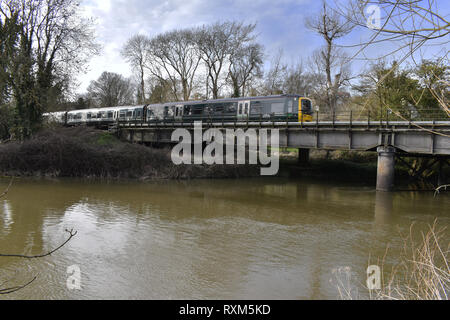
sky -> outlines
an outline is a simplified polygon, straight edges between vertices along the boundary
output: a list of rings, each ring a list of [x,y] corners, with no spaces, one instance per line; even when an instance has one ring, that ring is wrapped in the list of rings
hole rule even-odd
[[[116,72],[127,77],[131,76],[131,69],[120,55],[121,48],[130,37],[138,33],[152,37],[162,32],[213,23],[219,21],[234,20],[249,23],[257,23],[258,42],[265,46],[266,62],[281,49],[286,63],[295,63],[301,61],[306,61],[312,52],[324,44],[322,39],[305,27],[305,19],[319,11],[321,4],[321,0],[82,0],[81,5],[84,16],[95,18],[97,42],[102,46],[101,54],[91,59],[87,73],[80,74],[78,78],[79,85],[77,92],[84,93],[90,82],[97,79],[103,71]],[[340,44],[351,44],[368,38],[369,30],[352,33],[345,38],[339,40]],[[381,51],[389,52],[389,44],[384,44],[380,47],[369,48],[368,56],[372,53],[377,54]],[[450,1],[444,0],[438,0],[445,8],[447,15],[450,11]],[[364,67],[365,62],[355,62],[352,69],[360,69]],[[427,52],[433,54],[439,54],[443,49],[434,47]],[[329,0],[333,5],[340,0]],[[356,49],[347,49],[349,54]]]

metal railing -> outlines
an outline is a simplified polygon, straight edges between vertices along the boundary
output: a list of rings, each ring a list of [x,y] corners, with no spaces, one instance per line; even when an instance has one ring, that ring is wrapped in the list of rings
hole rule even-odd
[[[330,111],[325,112],[321,111],[316,111],[313,116],[313,121],[351,121],[349,122],[358,121],[379,121],[383,122],[396,121],[405,121],[409,122],[416,121],[450,121],[450,116],[443,111],[435,108],[426,109],[402,111],[388,109],[381,112],[367,111],[353,111],[355,110],[338,111],[334,113]]]

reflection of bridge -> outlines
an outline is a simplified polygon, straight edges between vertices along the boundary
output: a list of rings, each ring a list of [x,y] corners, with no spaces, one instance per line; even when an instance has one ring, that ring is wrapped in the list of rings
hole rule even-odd
[[[288,122],[272,122],[268,121],[254,122],[235,122],[203,123],[202,130],[214,128],[224,131],[228,129],[254,129],[257,133],[261,129],[278,129],[280,138],[279,147],[299,148],[299,159],[307,160],[309,153],[309,149],[341,150],[378,151],[377,189],[385,191],[391,190],[393,186],[395,155],[434,157],[443,163],[447,163],[450,156],[450,121],[320,121],[300,123]],[[193,131],[193,122],[161,122],[159,123],[118,123],[118,130],[122,138],[132,142],[151,143],[172,143],[171,138],[172,131],[179,127]]]

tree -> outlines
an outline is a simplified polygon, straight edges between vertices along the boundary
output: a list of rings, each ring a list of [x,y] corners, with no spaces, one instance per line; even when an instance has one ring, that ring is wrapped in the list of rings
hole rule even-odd
[[[164,103],[164,102],[176,100],[176,99],[172,94],[172,89],[170,81],[155,77],[150,77],[147,82],[149,83],[149,90],[150,88],[148,102],[152,104],[153,103]]]
[[[204,61],[207,71],[208,85],[211,89],[213,99],[217,99],[221,88],[225,83],[224,68],[226,71],[226,64],[235,61],[236,65],[231,68],[236,70],[245,59],[248,53],[252,53],[248,43],[256,38],[253,34],[256,25],[252,24],[244,25],[244,22],[218,22],[211,25],[204,26],[195,32],[197,37],[196,42],[200,51],[202,60]]]
[[[311,74],[306,72],[304,68],[302,63],[298,63],[287,68],[285,75],[283,86],[283,93],[290,94],[302,94],[306,96],[310,96],[314,91],[314,78]]]
[[[448,103],[450,100],[450,90],[449,92],[450,84],[450,68],[447,64],[443,63],[442,59],[438,59],[434,61],[430,60],[422,60],[421,64],[416,67],[415,74],[419,79],[419,84],[425,91],[421,96],[422,104],[433,110],[435,115],[439,115],[441,113],[436,111],[437,107],[441,108],[441,110],[445,112],[448,118],[450,115],[450,111],[448,107]]]
[[[136,72],[140,83],[138,94],[138,104],[145,103],[146,101],[145,75],[146,65],[148,65],[148,55],[150,40],[147,36],[143,35],[135,35],[129,39],[123,48],[121,54]]]
[[[228,76],[233,90],[232,96],[235,97],[245,96],[249,90],[251,81],[262,76],[263,52],[263,47],[257,43],[251,43],[237,49],[230,57],[229,71]]]
[[[351,32],[354,26],[344,19],[336,12],[327,6],[326,2],[322,0],[322,9],[318,15],[307,20],[306,25],[309,29],[319,34],[326,42],[325,47],[315,52],[313,58],[314,62],[317,67],[319,72],[324,72],[326,79],[326,91],[327,105],[333,114],[335,113],[338,92],[340,88],[349,78],[348,68],[346,68],[348,61],[341,51],[336,48],[335,41]]]
[[[130,80],[125,78],[119,74],[107,72],[103,72],[99,79],[91,82],[87,90],[89,96],[95,103],[97,107],[106,107],[119,106],[133,104],[134,88]]]
[[[265,95],[282,94],[283,92],[283,85],[285,78],[287,70],[287,65],[282,63],[283,50],[282,52],[281,48],[273,58],[271,62],[271,66],[269,70],[265,76],[264,93]]]
[[[14,111],[11,102],[11,67],[10,63],[17,45],[19,38],[20,26],[18,23],[18,14],[16,13],[9,17],[0,18],[0,139],[10,139],[10,131],[13,124],[13,119]]]
[[[17,16],[17,23],[20,27],[17,41],[14,45],[12,56],[8,57],[8,69],[10,76],[10,85],[15,106],[15,117],[16,136],[20,138],[28,137],[39,128],[42,120],[42,114],[46,109],[53,94],[67,87],[67,83],[70,82],[91,55],[96,53],[98,48],[93,41],[92,21],[84,18],[79,13],[77,0],[39,0],[19,1],[5,0],[0,3],[0,20],[6,21]]]
[[[433,96],[428,88],[435,85],[435,91],[447,90],[441,84],[435,82],[437,77],[444,78],[447,66],[437,64],[431,61],[423,61],[422,64],[415,68],[402,68],[395,60],[389,65],[384,60],[380,60],[379,62],[371,65],[369,69],[364,72],[359,84],[353,88],[360,92],[368,100],[366,103],[372,111],[372,116],[385,117],[387,112],[393,112],[404,119],[408,119],[411,117],[421,119],[438,119],[446,116],[440,107],[438,101]]]
[[[340,14],[355,27],[360,27],[371,32],[369,39],[358,44],[360,48],[355,57],[371,45],[387,42],[393,49],[383,53],[378,58],[382,59],[399,52],[403,52],[403,58],[397,58],[399,65],[408,59],[420,67],[420,61],[416,56],[423,53],[418,49],[426,45],[437,45],[444,49],[441,60],[446,65],[449,61],[446,46],[449,42],[450,22],[442,7],[445,2],[433,0],[424,1],[410,0],[396,0],[390,1],[378,0],[374,1],[364,0],[350,0],[350,6],[340,10]],[[439,104],[440,108],[446,112],[447,116],[450,116],[450,111],[448,95],[439,93],[432,87],[427,88]],[[444,83],[448,88],[449,84],[448,79],[440,79],[436,82]]]
[[[150,41],[149,52],[149,61],[147,68],[150,72],[152,76],[156,77],[163,81],[169,80],[172,88],[173,94],[176,100],[183,100],[187,101],[190,97],[195,85],[194,81],[201,57],[198,47],[195,41],[196,37],[193,29],[186,29],[184,30],[176,30],[164,33],[157,36]]]

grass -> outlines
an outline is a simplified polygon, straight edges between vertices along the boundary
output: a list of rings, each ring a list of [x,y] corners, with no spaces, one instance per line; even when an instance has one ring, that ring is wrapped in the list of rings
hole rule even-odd
[[[369,298],[375,300],[448,300],[450,291],[450,271],[448,258],[450,246],[448,238],[445,238],[445,227],[438,227],[436,220],[433,224],[428,226],[427,232],[422,232],[419,241],[415,240],[413,236],[413,232],[414,224],[411,225],[409,236],[403,238],[403,247],[399,262],[389,270],[385,270],[385,261],[388,250],[386,250],[386,254],[381,263],[381,289],[377,290],[370,290],[366,287],[369,294]],[[357,291],[351,284],[351,278],[349,270],[341,270],[335,273],[336,279],[336,286],[341,299],[358,299]],[[383,276],[387,274],[387,279]]]

